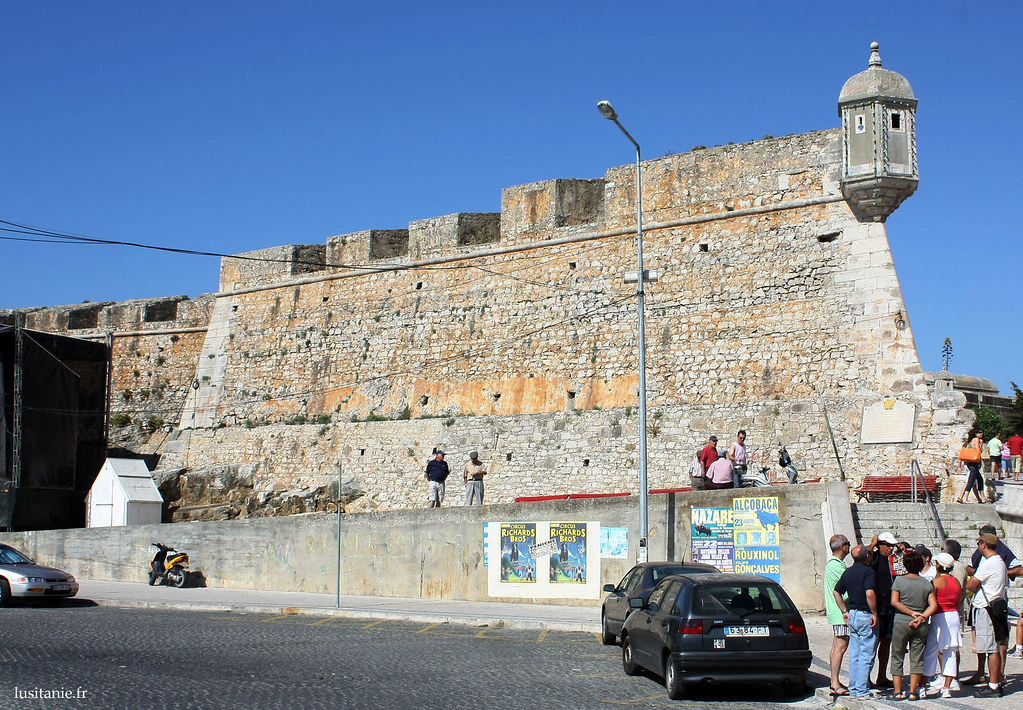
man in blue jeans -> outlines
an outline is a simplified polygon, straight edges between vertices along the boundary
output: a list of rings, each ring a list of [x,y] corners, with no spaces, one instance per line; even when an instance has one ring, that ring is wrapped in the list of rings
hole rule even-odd
[[[849,629],[849,693],[852,698],[872,698],[869,683],[877,642],[878,615],[876,575],[871,565],[871,554],[868,548],[858,544],[850,552],[855,563],[845,571],[832,592]],[[846,599],[841,598],[843,594],[847,595]]]

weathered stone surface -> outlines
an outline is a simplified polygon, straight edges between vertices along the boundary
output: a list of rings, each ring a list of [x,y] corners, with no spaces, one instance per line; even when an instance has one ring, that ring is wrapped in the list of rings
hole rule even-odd
[[[450,215],[412,223],[407,234],[366,232],[333,239],[320,251],[287,247],[257,252],[287,258],[242,268],[225,258],[220,296],[176,303],[176,322],[145,322],[145,311],[108,303],[95,312],[97,327],[74,332],[101,338],[99,323],[114,324],[114,412],[128,414],[132,425],[113,430],[115,443],[162,456],[160,466],[187,469],[180,482],[182,515],[238,517],[323,509],[338,468],[365,494],[348,502],[356,510],[421,507],[426,503],[423,469],[435,446],[449,451],[453,472],[448,499],[460,499],[460,469],[469,450],[479,450],[489,467],[487,502],[507,502],[519,495],[636,491],[638,460],[636,287],[621,278],[636,267],[634,165],[609,169],[603,180],[543,182],[504,190],[501,214]],[[724,443],[744,427],[756,457],[784,441],[805,478],[838,478],[839,470],[823,414],[826,407],[848,479],[870,473],[906,473],[915,457],[926,474],[946,470],[970,417],[924,379],[883,224],[859,222],[836,188],[841,162],[837,129],[674,155],[642,163],[645,265],[661,277],[646,286],[649,473],[651,488],[683,485],[687,463],[712,432]],[[913,442],[899,445],[860,444],[862,408],[893,396],[918,412]],[[68,309],[29,311],[29,320],[63,332]],[[298,256],[327,255],[333,267],[298,273]]]

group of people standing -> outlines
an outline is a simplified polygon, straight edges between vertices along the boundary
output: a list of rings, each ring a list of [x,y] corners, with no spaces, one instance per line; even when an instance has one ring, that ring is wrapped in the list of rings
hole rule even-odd
[[[740,487],[741,478],[746,473],[747,463],[746,434],[745,430],[739,430],[735,441],[727,448],[718,449],[718,439],[715,434],[709,437],[708,444],[697,452],[694,461],[690,464],[689,474],[692,482],[707,490],[734,488]]]
[[[425,477],[428,482],[428,508],[441,507],[444,498],[446,481],[450,473],[449,467],[445,459],[445,451],[435,448],[434,457],[426,464]],[[465,505],[470,506],[475,504],[483,505],[484,489],[483,477],[488,473],[485,465],[480,461],[478,452],[472,451],[469,455],[469,460],[463,468],[463,479],[465,487]]]
[[[933,555],[925,546],[899,542],[888,532],[874,537],[867,545],[851,545],[846,535],[834,535],[829,542],[832,555],[825,568],[825,599],[829,623],[834,627],[834,640],[830,655],[832,696],[877,697],[890,687],[896,700],[920,700],[930,691],[948,699],[961,690],[959,678],[963,626],[972,627],[979,669],[961,684],[979,686],[976,697],[1001,697],[1009,634],[1007,591],[1010,579],[1023,575],[1023,564],[997,536],[994,526],[983,526],[978,536],[976,549],[967,565],[959,561],[962,548],[956,540],[946,540],[939,554]],[[1023,649],[1023,626],[1017,626],[1015,657],[1020,657]],[[840,670],[847,651],[849,686],[840,684]],[[905,658],[909,655],[909,684],[904,683]],[[876,660],[878,668],[876,681],[869,681]]]
[[[1013,481],[1019,481],[1023,470],[1023,438],[1015,431],[1010,437],[1007,432],[984,441],[984,433],[975,427],[968,434],[961,450],[959,471],[960,475],[965,467],[968,473],[966,484],[957,498],[957,503],[964,503],[972,493],[978,503],[993,502],[998,498],[992,482],[1013,476]],[[990,470],[986,496],[985,491],[984,459],[989,460]],[[968,452],[976,452],[971,457]]]

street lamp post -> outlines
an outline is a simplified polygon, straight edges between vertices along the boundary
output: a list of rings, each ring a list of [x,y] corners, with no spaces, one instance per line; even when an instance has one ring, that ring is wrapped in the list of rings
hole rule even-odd
[[[647,461],[646,387],[645,304],[644,283],[646,279],[643,256],[642,210],[641,155],[640,145],[619,122],[617,114],[607,100],[598,102],[597,106],[602,116],[614,122],[634,146],[636,151],[636,210],[637,232],[638,336],[639,399],[640,457],[639,465],[640,511],[640,536],[637,554],[637,562],[646,562],[648,558],[648,506]]]

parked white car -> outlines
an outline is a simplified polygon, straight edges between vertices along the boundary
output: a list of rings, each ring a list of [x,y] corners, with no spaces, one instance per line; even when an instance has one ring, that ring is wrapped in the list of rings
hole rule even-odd
[[[79,585],[73,576],[65,571],[40,565],[16,549],[5,544],[0,544],[0,607],[9,605],[13,597],[44,599],[55,604],[65,598],[75,596],[79,590]]]

